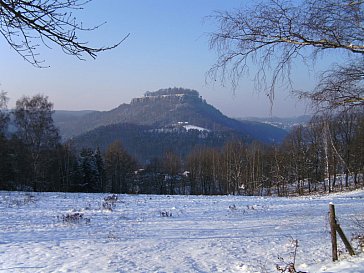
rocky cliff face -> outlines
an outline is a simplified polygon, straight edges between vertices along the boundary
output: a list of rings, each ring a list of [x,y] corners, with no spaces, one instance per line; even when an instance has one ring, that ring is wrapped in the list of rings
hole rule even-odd
[[[202,97],[199,97],[199,93],[197,91],[193,90],[178,88],[171,88],[167,89],[161,89],[155,92],[146,92],[143,98],[136,98],[132,99],[131,104],[132,105],[139,104],[143,104],[156,102],[177,103],[184,103],[194,101],[202,101]]]

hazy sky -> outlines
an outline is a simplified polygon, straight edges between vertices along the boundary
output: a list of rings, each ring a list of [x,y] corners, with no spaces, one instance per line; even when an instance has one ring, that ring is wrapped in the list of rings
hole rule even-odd
[[[39,69],[26,62],[6,44],[0,36],[1,63],[0,68],[0,90],[7,91],[10,98],[9,107],[14,107],[15,101],[23,95],[33,95],[39,93],[49,96],[56,109],[73,110],[91,109],[96,110],[109,110],[123,103],[129,103],[133,97],[141,97],[145,92],[171,87],[183,87],[197,90],[210,103],[227,115],[233,117],[256,116],[270,116],[270,102],[264,94],[254,91],[252,76],[242,78],[240,84],[234,93],[229,85],[223,87],[218,83],[206,81],[206,73],[216,59],[216,53],[208,48],[208,33],[214,30],[214,22],[205,18],[217,10],[230,10],[240,6],[241,1],[233,0],[194,0],[176,1],[154,0],[93,0],[77,17],[90,27],[107,21],[99,30],[82,34],[81,38],[89,41],[91,45],[101,46],[110,45],[117,42],[130,32],[130,37],[117,48],[100,54],[96,60],[89,58],[85,62],[64,54],[59,48],[50,44],[54,49],[40,48],[41,56],[51,68]],[[305,113],[306,107],[295,99],[285,90],[278,90],[272,112],[272,116],[293,116]],[[293,76],[296,88],[312,88],[316,77],[316,71],[312,70],[308,73],[308,68],[296,63]]]

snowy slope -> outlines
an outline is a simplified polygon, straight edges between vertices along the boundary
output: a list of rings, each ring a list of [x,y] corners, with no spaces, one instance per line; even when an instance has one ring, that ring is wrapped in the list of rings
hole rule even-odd
[[[20,192],[0,192],[0,272],[276,272],[276,264],[282,264],[279,255],[286,262],[290,262],[293,249],[292,240],[298,240],[299,245],[296,258],[296,269],[308,272],[364,272],[364,256],[349,257],[344,253],[335,264],[331,262],[331,250],[327,211],[329,202],[334,202],[338,218],[345,233],[349,236],[357,230],[352,219],[364,216],[364,190],[350,193],[302,198],[269,198],[234,196],[173,196],[119,195],[112,210],[101,208],[106,194],[35,193],[31,195]],[[66,218],[67,214],[75,216],[83,213],[82,217],[73,221]],[[341,244],[339,248],[345,252]]]

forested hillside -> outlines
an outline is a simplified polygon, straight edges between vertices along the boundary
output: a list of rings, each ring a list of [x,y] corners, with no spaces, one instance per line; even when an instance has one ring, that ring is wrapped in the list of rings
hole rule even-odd
[[[233,131],[212,131],[193,129],[188,130],[183,127],[166,127],[162,129],[155,129],[151,126],[130,124],[123,123],[113,125],[103,126],[74,138],[72,140],[73,145],[79,149],[85,148],[98,147],[101,151],[105,151],[110,144],[116,141],[122,142],[127,152],[142,164],[154,159],[163,157],[166,152],[172,152],[179,156],[181,159],[185,159],[192,150],[198,148],[216,148],[221,147],[228,141],[236,140],[248,142],[253,140],[249,138],[245,138]]]

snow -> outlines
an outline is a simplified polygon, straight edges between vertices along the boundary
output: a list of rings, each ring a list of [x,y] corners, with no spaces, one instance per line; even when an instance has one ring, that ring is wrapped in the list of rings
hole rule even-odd
[[[104,205],[107,194],[47,193],[0,192],[0,272],[247,272],[277,272],[276,267],[292,261],[294,249],[292,243],[297,239],[296,269],[307,272],[349,272],[364,272],[364,255],[360,254],[354,257],[349,257],[340,241],[339,247],[342,252],[337,263],[331,262],[331,247],[328,220],[328,206],[331,201],[335,204],[337,217],[345,233],[349,237],[357,231],[353,219],[363,217],[364,199],[364,190],[353,192],[322,196],[287,198],[231,196],[166,196],[144,195],[118,195],[116,200],[112,198]],[[67,215],[78,216],[70,221]]]
[[[193,125],[185,125],[183,126],[187,131],[191,130],[206,131],[211,131],[205,128]]]

